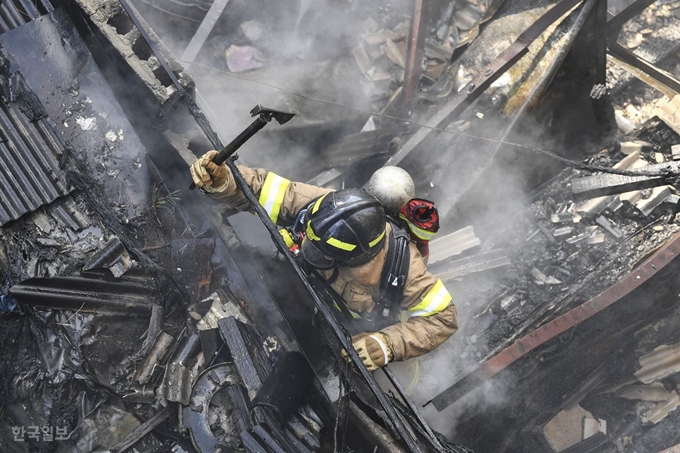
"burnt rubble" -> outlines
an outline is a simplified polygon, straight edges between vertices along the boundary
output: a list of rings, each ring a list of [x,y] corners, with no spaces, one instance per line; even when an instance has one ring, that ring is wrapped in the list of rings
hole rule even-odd
[[[680,412],[677,256],[680,252],[678,164],[680,124],[673,54],[647,36],[675,37],[678,8],[669,1],[636,2],[608,22],[607,1],[542,0],[529,5],[499,0],[454,2],[399,1],[347,2],[198,1],[191,3],[122,0],[16,1],[0,4],[0,338],[0,452],[195,452],[470,451],[452,440],[481,451],[574,452],[674,451],[680,439],[676,426]],[[437,201],[443,228],[430,244],[429,269],[446,283],[459,309],[461,325],[453,339],[429,355],[370,374],[361,366],[317,281],[306,274],[289,254],[252,193],[245,193],[259,217],[233,211],[188,188],[187,164],[253,120],[246,113],[258,103],[297,113],[295,121],[263,131],[244,148],[240,161],[326,187],[361,187],[378,166],[399,164],[414,175],[418,195]],[[646,109],[657,115],[637,127],[625,119]],[[639,112],[625,99],[645,100]],[[350,364],[339,353],[348,349]]]

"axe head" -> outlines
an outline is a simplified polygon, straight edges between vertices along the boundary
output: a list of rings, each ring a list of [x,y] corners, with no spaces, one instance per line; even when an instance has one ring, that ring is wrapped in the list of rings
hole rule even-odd
[[[259,115],[267,120],[275,119],[278,123],[282,125],[286,123],[292,119],[295,115],[295,113],[289,113],[268,108],[262,106],[258,104],[252,109],[250,113],[252,117]]]

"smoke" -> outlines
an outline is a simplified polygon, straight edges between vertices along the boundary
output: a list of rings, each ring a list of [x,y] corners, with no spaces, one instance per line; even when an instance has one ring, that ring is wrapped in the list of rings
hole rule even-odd
[[[382,6],[355,2],[313,1],[307,0],[283,2],[270,0],[230,1],[195,58],[186,49],[197,28],[197,9],[204,8],[206,2],[189,2],[184,9],[175,7],[171,13],[158,6],[169,6],[157,0],[145,0],[136,4],[149,23],[196,82],[199,103],[224,143],[228,143],[252,121],[248,113],[256,104],[297,113],[296,117],[284,127],[273,122],[244,146],[239,154],[243,163],[252,166],[269,168],[292,179],[307,177],[302,163],[317,158],[319,151],[339,140],[341,136],[358,130],[345,131],[341,124],[350,121],[365,121],[373,107],[361,88],[361,74],[352,53],[369,17],[381,28],[393,27],[409,15],[410,3],[402,1],[383,2]],[[322,123],[335,124],[334,128],[323,127]],[[310,130],[319,125],[319,131]]]
[[[150,24],[196,81],[199,104],[226,144],[252,121],[248,113],[256,104],[297,113],[296,118],[284,127],[272,122],[239,151],[240,162],[251,166],[268,168],[293,180],[305,180],[305,169],[319,159],[319,151],[339,141],[345,135],[359,130],[339,127],[347,121],[367,119],[374,106],[361,89],[361,74],[352,53],[369,17],[381,28],[390,28],[410,18],[411,1],[364,2],[232,0],[193,62],[180,60],[198,25],[192,20],[176,16],[190,16],[189,11],[168,13],[144,6],[159,0],[143,0],[138,6]],[[578,10],[531,46],[528,55],[480,98],[446,132],[438,131],[417,151],[399,164],[410,172],[416,182],[416,196],[434,200],[443,216],[440,236],[470,224],[485,242],[527,208],[526,192],[543,181],[554,168],[508,143],[538,143],[547,149],[552,145],[544,136],[554,117],[544,110],[531,122],[527,117],[547,89],[546,80],[553,80],[553,62],[578,14]],[[476,367],[490,351],[482,336],[493,320],[488,301],[470,281],[447,285],[457,305],[461,330],[432,353],[415,360],[391,365],[417,404],[422,405]],[[453,94],[554,3],[545,1],[531,3],[509,1],[449,70]],[[424,418],[447,436],[454,436],[457,425],[469,410],[504,404],[510,380],[495,378],[439,414],[431,405],[423,409]],[[415,124],[424,124],[433,114],[432,104],[420,103],[412,118]],[[250,71],[232,72],[237,63],[259,67]],[[239,62],[227,62],[228,49],[231,56],[241,55]],[[330,124],[336,126],[324,134],[311,127],[322,129]],[[494,285],[491,276],[483,284]]]

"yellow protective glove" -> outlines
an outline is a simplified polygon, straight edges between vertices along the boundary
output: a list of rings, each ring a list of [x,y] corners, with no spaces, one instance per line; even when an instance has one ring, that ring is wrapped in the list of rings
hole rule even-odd
[[[219,151],[212,150],[208,152],[194,162],[190,168],[192,178],[196,186],[214,191],[218,191],[226,185],[229,179],[230,172],[226,164],[217,165],[212,161]]]
[[[391,339],[385,334],[381,332],[363,333],[352,337],[352,342],[353,346],[364,364],[369,371],[374,371],[384,366],[394,359],[394,353]]]

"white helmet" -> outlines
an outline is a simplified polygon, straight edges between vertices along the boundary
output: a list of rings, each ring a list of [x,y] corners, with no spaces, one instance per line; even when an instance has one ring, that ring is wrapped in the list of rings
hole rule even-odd
[[[415,186],[413,180],[407,171],[399,167],[393,166],[386,166],[377,170],[370,178],[366,186],[366,190],[380,201],[383,205],[387,214],[396,216],[400,208],[411,199],[415,197]]]

